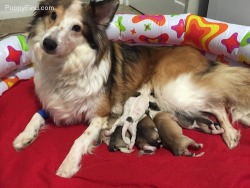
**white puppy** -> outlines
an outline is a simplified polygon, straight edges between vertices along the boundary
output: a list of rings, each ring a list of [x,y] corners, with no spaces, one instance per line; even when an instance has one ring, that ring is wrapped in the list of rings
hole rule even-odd
[[[150,91],[151,91],[149,86],[147,85],[143,85],[136,93],[127,100],[124,106],[123,114],[116,121],[113,125],[111,129],[106,131],[106,135],[110,135],[114,132],[118,125],[119,126],[123,126],[122,131],[122,137],[125,143],[129,145],[129,147],[130,151],[133,147],[135,143],[137,127],[137,123],[143,118],[145,117],[145,113],[149,106]],[[126,133],[128,130],[131,134],[131,139],[128,137],[126,137]]]

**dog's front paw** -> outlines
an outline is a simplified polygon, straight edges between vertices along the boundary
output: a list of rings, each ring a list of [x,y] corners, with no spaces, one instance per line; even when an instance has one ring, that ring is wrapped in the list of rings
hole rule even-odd
[[[76,162],[73,160],[69,160],[71,159],[66,158],[60,166],[56,173],[56,175],[57,175],[64,178],[69,178],[73,176],[80,168],[80,165]]]
[[[37,135],[38,134],[29,131],[25,131],[21,133],[15,138],[15,140],[13,142],[13,146],[17,151],[21,151],[24,148],[30,145],[35,139]]]
[[[224,130],[226,131],[222,134],[222,137],[227,146],[231,149],[233,149],[238,145],[240,138],[240,131],[238,131],[232,128],[233,129],[228,130]]]

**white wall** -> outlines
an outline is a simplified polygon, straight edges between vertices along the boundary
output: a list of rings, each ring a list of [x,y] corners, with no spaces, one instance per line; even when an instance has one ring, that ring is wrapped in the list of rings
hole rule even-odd
[[[218,20],[242,25],[246,25],[250,26],[250,0],[211,0],[209,1],[208,12],[207,17]]]

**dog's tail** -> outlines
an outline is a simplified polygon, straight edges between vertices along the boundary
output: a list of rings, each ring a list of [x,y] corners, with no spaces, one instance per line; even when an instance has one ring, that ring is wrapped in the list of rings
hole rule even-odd
[[[250,126],[250,69],[241,67],[231,67],[223,64],[219,64],[211,70],[211,75],[209,71],[204,75],[203,80],[212,80],[212,86],[215,90],[213,94],[217,99],[219,98],[229,110],[231,113],[233,122],[237,121],[241,121],[245,119],[244,123]],[[246,122],[247,115],[249,115],[249,121]]]

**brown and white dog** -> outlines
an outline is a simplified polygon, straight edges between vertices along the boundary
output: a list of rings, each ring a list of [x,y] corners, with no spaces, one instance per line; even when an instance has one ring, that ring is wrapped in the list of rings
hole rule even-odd
[[[122,113],[122,104],[145,83],[149,84],[154,91],[155,96],[161,110],[175,114],[176,112],[186,114],[194,117],[204,112],[214,114],[224,131],[222,137],[229,148],[234,148],[239,143],[240,133],[233,128],[228,118],[226,109],[231,113],[234,121],[242,121],[246,124],[250,125],[250,70],[243,68],[231,67],[215,62],[210,62],[196,50],[190,47],[164,47],[130,46],[121,42],[112,42],[108,40],[105,31],[113,17],[119,5],[119,0],[90,1],[90,5],[85,5],[79,0],[43,0],[36,11],[30,28],[29,43],[32,54],[32,59],[35,64],[35,89],[43,107],[50,115],[56,124],[70,124],[89,120],[90,124],[86,130],[74,143],[70,151],[59,168],[56,174],[62,177],[70,177],[76,173],[80,167],[82,155],[87,154],[91,147],[94,140],[98,139],[100,131],[111,112]],[[20,150],[31,143],[35,138],[40,128],[45,122],[39,114],[35,114],[25,129],[13,142],[14,148]],[[55,10],[48,10],[48,6],[53,6]]]

